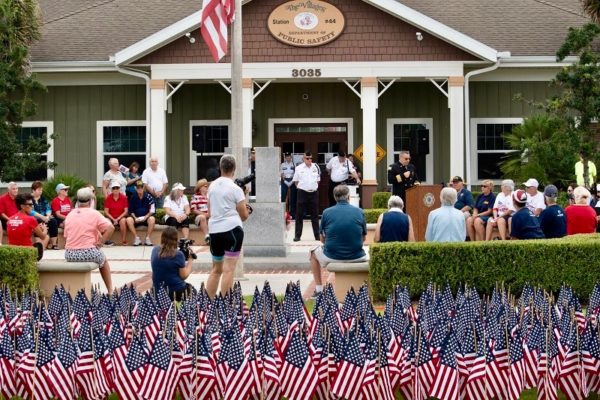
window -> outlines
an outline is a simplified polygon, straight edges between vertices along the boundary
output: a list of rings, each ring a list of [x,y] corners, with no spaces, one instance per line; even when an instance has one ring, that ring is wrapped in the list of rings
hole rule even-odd
[[[99,156],[97,163],[97,173],[98,185],[102,186],[102,178],[108,167],[108,160],[113,157],[118,159],[120,164],[128,167],[132,162],[137,161],[140,166],[139,174],[145,169],[147,162],[147,131],[145,121],[98,121],[97,126],[97,136]]]
[[[53,140],[49,138],[54,132],[53,129],[53,122],[45,121],[37,121],[33,122],[23,122],[21,130],[18,134],[16,139],[19,144],[24,145],[31,139],[40,139],[46,137],[50,146],[46,153],[41,154],[40,158],[41,160],[50,162],[54,161],[53,146]],[[38,180],[44,181],[53,176],[53,170],[49,169],[42,168],[28,173],[15,182],[24,187],[30,186],[33,181]],[[1,185],[6,187],[6,182]]]
[[[387,124],[387,146],[388,150],[387,163],[391,164],[398,161],[400,151],[411,151],[411,163],[415,165],[418,177],[420,181],[430,183],[432,180],[431,171],[433,170],[432,145],[433,134],[432,125],[432,119],[428,118],[422,119],[388,119]],[[419,143],[413,143],[420,131],[428,131],[429,154],[418,154],[413,148]]]
[[[230,121],[226,120],[218,120],[216,121],[190,121],[191,139],[190,175],[190,185],[194,185],[198,179],[205,178],[211,173],[218,171],[218,164],[221,157],[225,153],[225,149],[229,146]]]
[[[514,127],[522,123],[522,119],[518,118],[500,118],[496,119],[471,119],[471,136],[472,146],[476,150],[471,152],[472,169],[475,173],[473,175],[476,180],[489,179],[500,181],[502,178],[502,173],[500,168],[500,164],[503,160],[504,155],[511,151],[504,139],[504,135],[511,132]]]

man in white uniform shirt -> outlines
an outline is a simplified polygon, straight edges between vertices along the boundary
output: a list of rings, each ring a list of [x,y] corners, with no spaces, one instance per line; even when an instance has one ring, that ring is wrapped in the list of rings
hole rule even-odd
[[[351,175],[360,186],[360,180],[353,164],[350,160],[346,158],[346,153],[343,151],[339,151],[338,156],[330,159],[326,166],[326,168],[330,176],[330,181],[328,191],[329,206],[335,206],[336,202],[333,195],[333,189],[340,184],[345,184]]]
[[[526,185],[527,199],[526,206],[537,218],[541,213],[546,207],[543,193],[539,192],[538,189],[539,184],[537,180],[532,177],[522,184]]]
[[[296,215],[295,234],[294,241],[299,241],[301,237],[303,228],[303,217],[305,210],[309,212],[310,216],[315,240],[320,240],[319,231],[318,208],[319,195],[318,194],[318,186],[320,179],[320,169],[318,165],[312,162],[312,155],[310,151],[307,151],[304,156],[304,162],[296,166],[293,181],[297,188],[297,198]]]
[[[296,203],[296,194],[297,190],[295,185],[293,183],[293,178],[295,170],[295,165],[289,152],[285,152],[284,155],[284,162],[280,164],[281,188],[281,202],[287,202],[287,210],[293,218],[295,217]]]
[[[149,163],[150,167],[145,169],[142,175],[142,181],[145,185],[145,190],[152,195],[155,201],[156,208],[163,208],[164,200],[164,193],[166,192],[168,185],[168,181],[166,173],[164,169],[158,167],[158,159],[155,157],[151,157]]]

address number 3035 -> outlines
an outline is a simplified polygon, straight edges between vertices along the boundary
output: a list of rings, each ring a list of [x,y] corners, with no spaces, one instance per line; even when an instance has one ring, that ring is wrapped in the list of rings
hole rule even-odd
[[[322,76],[321,69],[292,69],[292,77],[318,77]]]

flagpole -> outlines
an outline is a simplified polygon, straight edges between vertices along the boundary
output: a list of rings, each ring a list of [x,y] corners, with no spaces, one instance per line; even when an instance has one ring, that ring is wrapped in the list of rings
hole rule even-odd
[[[236,171],[236,176],[241,177],[245,175],[247,169],[243,154],[243,112],[242,89],[242,0],[235,0],[234,18],[231,39],[231,136],[232,140],[230,144],[233,156],[235,157],[237,166]],[[235,270],[234,278],[238,280],[244,279],[244,263],[243,246]]]

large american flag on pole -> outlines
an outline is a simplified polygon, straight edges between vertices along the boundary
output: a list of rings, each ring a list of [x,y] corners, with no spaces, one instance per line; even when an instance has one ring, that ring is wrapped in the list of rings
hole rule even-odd
[[[226,54],[228,42],[228,31],[227,26],[233,22],[234,18],[235,0],[203,0],[201,19],[201,34],[208,47],[215,62],[219,62],[222,57]]]

